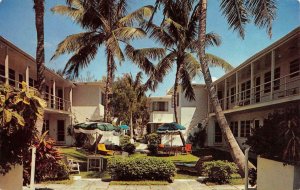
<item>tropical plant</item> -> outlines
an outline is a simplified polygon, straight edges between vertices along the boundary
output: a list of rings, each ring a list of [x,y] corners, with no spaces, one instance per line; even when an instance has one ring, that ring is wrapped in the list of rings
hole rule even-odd
[[[8,172],[14,165],[18,164],[22,164],[24,160],[23,158],[30,152],[30,148],[35,135],[36,135],[37,131],[35,127],[36,120],[40,117],[43,109],[46,105],[45,101],[41,99],[36,91],[27,91],[27,86],[23,81],[21,90],[17,89],[13,89],[12,87],[1,84],[0,87],[0,174],[4,174]]]
[[[268,116],[264,121],[263,125],[253,129],[252,131],[252,135],[247,138],[246,144],[250,145],[252,150],[257,154],[267,158],[276,160],[291,164],[295,164],[300,161],[300,112],[298,108],[290,107],[280,111],[276,111]]]
[[[48,135],[48,131],[47,131],[40,136],[36,136],[35,140],[34,145],[36,148],[36,167],[35,178],[36,182],[39,182],[51,179],[51,180],[55,179],[57,180],[68,179],[69,177],[69,170],[65,163],[62,160],[61,154],[55,146],[55,141],[47,136]],[[24,169],[24,184],[28,184],[30,180],[31,160],[31,154],[28,154],[25,158],[23,163]]]
[[[141,28],[133,27],[134,23],[142,20],[146,17],[151,15],[153,8],[152,6],[145,6],[131,13],[127,14],[127,0],[113,0],[109,1],[105,0],[92,0],[88,1],[74,0],[66,0],[67,5],[59,5],[52,8],[52,11],[59,14],[69,16],[85,30],[84,32],[68,36],[59,44],[52,59],[66,53],[74,53],[66,64],[64,71],[67,75],[77,77],[80,71],[88,65],[95,57],[99,47],[103,45],[105,49],[107,65],[107,71],[105,97],[105,109],[104,120],[107,121],[110,119],[112,90],[112,83],[114,76],[114,72],[116,68],[115,59],[116,57],[120,62],[124,61],[124,55],[121,49],[120,43],[128,44],[133,39],[140,38],[146,35],[146,34]]]
[[[206,32],[207,10],[207,0],[199,0],[196,6],[199,7],[199,13],[198,18],[199,22],[198,39],[200,46],[198,52],[199,59],[205,82],[211,101],[213,109],[222,132],[222,134],[226,142],[232,157],[234,161],[237,165],[242,176],[244,175],[245,158],[243,153],[234,137],[223,112],[219,101],[218,100],[217,93],[212,83],[212,80],[206,57],[205,47],[206,41]],[[275,18],[276,14],[276,1],[272,0],[255,0],[251,1],[243,0],[221,0],[220,5],[222,13],[226,18],[229,25],[229,28],[233,28],[234,31],[238,31],[239,34],[243,39],[245,35],[245,27],[252,17],[254,21],[254,24],[258,26],[259,28],[266,27],[269,35],[271,36],[272,23]],[[250,162],[250,167],[254,168],[254,167]]]
[[[176,68],[175,80],[173,88],[173,105],[175,121],[178,123],[177,109],[178,89],[178,85],[181,84],[183,92],[185,93],[185,97],[189,100],[195,100],[195,94],[191,83],[192,79],[201,74],[200,64],[194,56],[194,53],[198,51],[199,45],[197,38],[197,33],[198,23],[197,19],[199,14],[197,7],[193,8],[192,4],[185,0],[180,1],[168,1],[168,2],[164,18],[160,26],[157,26],[151,22],[144,23],[144,27],[150,30],[150,37],[162,44],[168,51],[167,55],[161,60],[157,67],[159,71],[158,73],[162,78],[175,64]],[[228,62],[214,55],[208,54],[206,56],[210,66],[217,66],[222,68],[227,71],[233,68]],[[206,46],[210,46],[214,45],[219,46],[221,42],[220,36],[212,32],[207,34],[206,39]],[[161,71],[164,67],[165,71]]]

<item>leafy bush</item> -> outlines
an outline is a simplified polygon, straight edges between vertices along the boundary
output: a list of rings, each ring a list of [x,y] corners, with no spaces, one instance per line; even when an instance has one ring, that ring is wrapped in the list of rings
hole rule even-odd
[[[249,184],[252,186],[256,185],[257,177],[257,170],[253,168],[249,169]]]
[[[130,153],[128,154],[133,154],[134,153],[136,148],[134,144],[129,144],[131,143],[127,144],[123,147],[123,151]]]
[[[220,184],[224,184],[229,182],[229,179],[231,179],[231,175],[237,172],[238,170],[237,166],[232,162],[231,162],[219,160],[217,161],[205,162],[203,165],[203,171],[207,174],[208,178],[208,181],[213,182],[219,183]]]
[[[291,164],[295,164],[300,161],[300,113],[299,108],[295,107],[290,107],[280,111],[276,111],[268,116],[268,118],[264,120],[264,125],[253,129],[253,135],[248,137],[246,144],[250,145],[252,150],[257,154],[267,158],[285,162]]]
[[[150,150],[150,154],[155,155],[157,154],[158,150],[158,143],[159,145],[161,141],[160,136],[156,133],[152,133],[148,135],[147,134],[148,148],[149,152]]]
[[[108,170],[109,172],[115,180],[123,180],[127,181],[132,180],[162,180],[171,181],[175,174],[176,170],[175,165],[171,161],[158,158],[142,157],[132,157],[124,158],[116,157],[108,160]]]
[[[86,143],[87,142],[89,141],[87,134],[81,133],[76,133],[74,134],[75,142],[75,146],[78,147],[83,147]]]
[[[206,139],[207,134],[205,128],[203,128],[201,123],[200,122],[192,135],[191,133],[188,137],[189,142],[191,142],[193,147],[200,147],[200,148],[204,147],[204,146]]]
[[[68,166],[60,159],[62,158],[57,148],[53,145],[55,145],[55,141],[47,137],[47,132],[46,132],[40,137],[36,137],[35,141],[36,153],[36,166],[35,179],[38,183],[39,182],[51,179],[60,180],[69,178],[69,171]],[[30,180],[31,158],[31,154],[29,154],[25,157],[24,166],[24,184],[28,184]]]
[[[23,157],[30,152],[30,148],[35,135],[37,134],[37,129],[35,128],[35,124],[38,118],[43,113],[43,109],[46,105],[45,101],[39,97],[38,92],[31,90],[28,91],[26,83],[22,82],[22,90],[12,88],[10,86],[1,84],[0,87],[0,155],[0,174],[6,174],[10,170],[12,166],[23,163]]]

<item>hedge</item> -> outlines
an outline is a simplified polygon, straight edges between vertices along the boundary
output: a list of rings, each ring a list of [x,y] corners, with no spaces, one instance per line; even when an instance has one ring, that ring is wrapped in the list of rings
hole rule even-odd
[[[127,157],[128,158],[120,157],[116,157],[108,159],[108,171],[111,175],[114,180],[134,181],[139,180],[151,180],[168,181],[172,181],[172,179],[175,175],[176,169],[175,165],[170,161],[159,158],[139,157],[135,158]]]

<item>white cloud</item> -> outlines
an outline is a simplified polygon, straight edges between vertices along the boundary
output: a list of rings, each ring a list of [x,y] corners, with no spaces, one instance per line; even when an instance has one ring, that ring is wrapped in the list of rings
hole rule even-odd
[[[0,0],[0,4],[2,1],[3,0]]]
[[[212,77],[212,81],[215,81],[219,78],[216,77]]]

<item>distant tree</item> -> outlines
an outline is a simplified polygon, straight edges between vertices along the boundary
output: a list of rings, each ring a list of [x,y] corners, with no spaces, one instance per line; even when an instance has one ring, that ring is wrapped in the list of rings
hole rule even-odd
[[[78,77],[74,79],[74,81],[79,82],[94,82],[98,81],[95,76],[96,75],[94,75],[89,71],[88,71],[85,76],[81,75]]]
[[[142,80],[142,74],[143,73],[139,72],[134,79],[131,74],[126,74],[122,77],[117,78],[113,85],[113,95],[112,100],[113,112],[113,116],[118,118],[126,124],[130,124],[131,130],[131,139],[133,136],[133,123],[137,123],[138,120],[141,120],[141,125],[145,125],[149,119],[149,114],[147,108],[148,108],[147,97],[145,94],[146,90],[148,89],[147,84],[143,84],[141,80]]]

